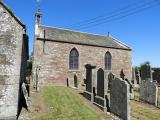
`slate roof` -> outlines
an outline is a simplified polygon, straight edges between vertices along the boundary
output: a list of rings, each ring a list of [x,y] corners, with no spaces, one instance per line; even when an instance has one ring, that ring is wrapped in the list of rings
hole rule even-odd
[[[9,13],[21,26],[25,29],[26,29],[25,25],[21,22],[19,18],[14,14],[12,10],[10,10],[10,9],[4,2],[0,1],[0,5],[2,5]]]
[[[78,44],[87,45],[103,47],[119,49],[130,50],[132,49],[130,48],[124,44],[111,37],[107,36],[96,35],[92,34],[79,32],[65,29],[50,27],[42,25],[40,25],[39,28],[44,31],[45,29],[45,39],[48,40],[60,42],[64,42]],[[41,39],[43,39],[42,37]]]

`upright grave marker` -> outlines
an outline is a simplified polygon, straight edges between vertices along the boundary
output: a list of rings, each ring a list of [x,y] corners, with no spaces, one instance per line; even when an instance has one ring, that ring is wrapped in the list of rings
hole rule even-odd
[[[104,73],[103,69],[100,68],[97,72],[97,96],[99,96],[103,98],[104,98]]]
[[[147,63],[142,65],[141,66],[141,80],[145,80],[149,79],[152,80],[152,76],[151,67],[149,63]]]
[[[137,84],[140,84],[141,82],[140,71],[136,71],[136,78]]]
[[[92,70],[93,69],[97,68],[95,67],[97,66],[91,66],[90,64],[86,64],[88,65],[85,65],[86,71],[86,81],[85,79],[86,87],[86,91],[84,93],[84,97],[85,97],[90,100],[93,101],[93,79],[92,75],[93,77]]]
[[[99,70],[98,68],[97,75],[97,94],[94,98],[94,104],[95,104],[105,111],[106,113],[107,110],[106,105],[105,92],[107,85],[105,81],[105,76],[104,72],[102,68],[100,68]]]
[[[136,76],[135,72],[135,68],[133,66],[132,69],[132,80],[134,85],[136,86],[137,84]]]
[[[109,73],[108,76],[108,91],[110,91],[112,79],[113,81],[115,79],[115,75],[111,73]]]
[[[155,69],[152,75],[153,75],[153,80],[155,80],[159,83],[157,84],[160,84],[160,69]]]
[[[123,71],[123,69],[121,69],[120,75],[120,79],[121,77],[124,81],[125,79],[125,75]]]
[[[110,93],[110,111],[116,115],[117,115],[123,119],[126,120],[130,120],[130,107],[129,100],[130,102],[129,89],[129,84],[125,81],[121,79],[116,78],[116,79],[112,81]]]
[[[140,91],[140,99],[156,106],[157,106],[158,94],[158,86],[156,82],[153,82],[148,80],[144,80],[141,82]]]
[[[78,84],[77,75],[74,75],[74,87],[77,88],[78,88]]]

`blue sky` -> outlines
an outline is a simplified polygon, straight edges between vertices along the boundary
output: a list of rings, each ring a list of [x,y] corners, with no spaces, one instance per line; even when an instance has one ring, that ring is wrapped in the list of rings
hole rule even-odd
[[[93,27],[86,29],[79,30],[81,31],[97,34],[106,35],[109,31],[113,37],[128,45],[133,49],[132,53],[133,65],[139,65],[146,61],[150,61],[152,66],[156,67],[160,67],[160,13],[159,15],[160,9],[160,5],[145,10],[130,16],[126,17],[122,19],[113,21]],[[102,15],[110,15],[111,12],[137,2],[141,3],[150,1],[152,0],[94,0],[42,0],[40,3],[40,8],[43,14],[42,23],[45,25],[57,27],[61,27],[89,19]],[[29,45],[29,49],[31,53],[33,48],[34,34],[35,10],[36,11],[38,7],[36,0],[3,0],[14,12],[21,20],[27,27],[27,32],[30,38]],[[160,0],[154,0],[156,1],[160,1]]]

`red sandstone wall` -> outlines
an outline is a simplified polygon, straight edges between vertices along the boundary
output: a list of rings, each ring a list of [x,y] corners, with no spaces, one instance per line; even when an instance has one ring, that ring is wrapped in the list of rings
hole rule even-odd
[[[105,66],[104,63],[104,56],[107,51],[111,52],[112,58],[112,73],[114,73],[118,78],[120,73],[121,69],[123,69],[126,76],[130,81],[131,79],[131,64],[132,66],[131,57],[131,51],[117,49],[105,48],[100,47],[88,46],[72,44],[47,41],[46,40],[45,45],[44,54],[43,51],[43,41],[37,40],[35,41],[34,50],[34,56],[33,73],[37,65],[40,68],[39,73],[39,79],[40,83],[51,84],[49,83],[58,84],[66,84],[66,79],[68,78],[70,83],[73,83],[74,74],[77,74],[79,83],[83,83],[83,79],[85,78],[85,69],[84,64],[89,64],[97,66],[97,68],[103,68],[103,70]],[[69,67],[69,54],[72,48],[74,48],[75,47],[79,52],[79,69],[77,70],[70,70]]]

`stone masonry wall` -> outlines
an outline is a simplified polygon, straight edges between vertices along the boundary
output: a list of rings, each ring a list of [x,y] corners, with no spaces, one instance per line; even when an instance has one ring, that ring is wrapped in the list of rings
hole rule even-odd
[[[17,114],[18,102],[19,83],[21,78],[20,77],[21,62],[22,48],[23,35],[25,32],[24,33],[24,28],[20,25],[19,24],[1,4],[0,5],[0,119],[7,119],[12,118],[10,119],[15,119]]]
[[[123,50],[119,49],[105,48],[92,46],[63,43],[51,41],[45,41],[45,46],[44,44],[42,40],[35,40],[34,46],[34,50],[33,73],[35,72],[36,66],[40,68],[38,75],[39,77],[39,81],[42,85],[43,83],[48,84],[53,83],[58,84],[62,84],[66,83],[66,79],[68,78],[70,84],[73,84],[74,79],[74,75],[76,74],[78,79],[78,83],[83,83],[83,80],[86,76],[86,71],[84,65],[89,64],[97,66],[97,68],[103,68],[104,70],[105,65],[104,60],[105,54],[108,50],[111,53],[112,57],[112,68],[111,72],[113,72],[118,78],[120,73],[121,69],[123,69],[126,76],[130,81],[131,79],[131,63],[131,51]],[[70,70],[69,67],[69,55],[72,48],[76,48],[78,50],[79,54],[79,69],[77,70]],[[41,31],[36,30],[36,37],[40,37],[38,35],[44,33]],[[37,25],[36,28],[37,30]],[[45,47],[43,48],[44,45]],[[43,51],[44,48],[44,52]]]

